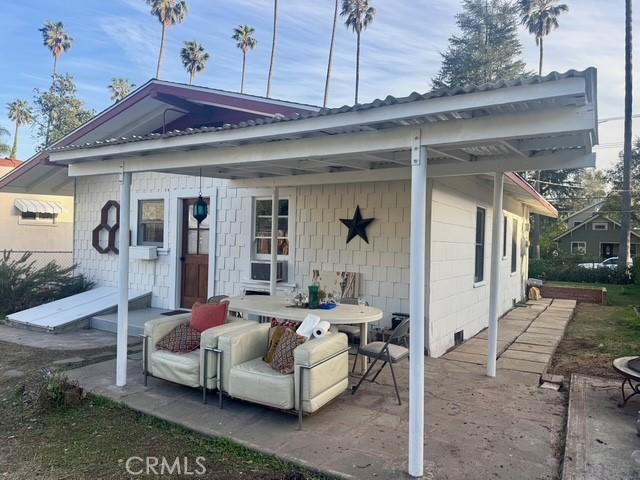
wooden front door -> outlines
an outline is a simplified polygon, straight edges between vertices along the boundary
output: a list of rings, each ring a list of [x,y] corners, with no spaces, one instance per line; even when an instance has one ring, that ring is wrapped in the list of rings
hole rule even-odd
[[[182,250],[181,261],[182,265],[181,286],[181,307],[190,309],[195,302],[206,303],[208,291],[209,235],[210,215],[198,225],[197,221],[193,216],[193,209],[197,198],[183,200],[182,243]],[[209,205],[209,198],[204,199]]]

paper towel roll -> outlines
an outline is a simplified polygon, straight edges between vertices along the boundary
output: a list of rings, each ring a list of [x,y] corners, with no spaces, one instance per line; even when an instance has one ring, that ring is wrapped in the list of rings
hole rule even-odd
[[[300,325],[296,331],[297,334],[309,338],[312,336],[316,327],[320,322],[320,318],[315,315],[308,314],[304,320]]]
[[[319,321],[319,322],[315,327],[313,333],[314,337],[319,338],[320,338],[326,335],[330,328],[330,323],[326,321]]]

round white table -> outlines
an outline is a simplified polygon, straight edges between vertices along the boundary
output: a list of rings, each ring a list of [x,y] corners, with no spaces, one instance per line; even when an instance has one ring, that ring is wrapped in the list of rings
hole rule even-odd
[[[250,295],[243,297],[230,297],[229,310],[237,312],[298,322],[302,322],[308,314],[312,314],[333,325],[360,325],[360,345],[365,346],[367,342],[368,323],[379,321],[383,318],[383,311],[376,307],[345,304],[339,304],[332,310],[316,309],[308,309],[289,306],[289,300],[282,297],[258,295]],[[362,356],[360,368],[363,373],[366,368],[366,357]]]

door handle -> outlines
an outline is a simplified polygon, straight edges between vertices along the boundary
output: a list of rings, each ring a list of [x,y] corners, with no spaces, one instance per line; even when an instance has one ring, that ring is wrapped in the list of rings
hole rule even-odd
[[[183,262],[187,259],[183,256],[181,256],[180,259],[181,262]]]

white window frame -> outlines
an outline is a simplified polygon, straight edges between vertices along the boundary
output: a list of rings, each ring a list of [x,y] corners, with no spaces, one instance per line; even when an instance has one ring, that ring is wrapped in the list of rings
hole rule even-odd
[[[146,192],[142,193],[136,192],[132,192],[131,199],[130,217],[131,217],[130,227],[132,234],[132,243],[136,246],[143,246],[138,240],[139,216],[139,205],[140,201],[149,200],[159,200],[163,201],[164,205],[163,245],[157,246],[158,254],[167,254],[169,251],[169,213],[170,208],[168,192]]]
[[[164,248],[165,241],[166,227],[165,229],[167,215],[166,217],[165,212],[167,206],[167,202],[162,198],[151,198],[149,199],[138,199],[136,204],[138,211],[136,226],[136,245],[141,246],[154,246],[160,248]],[[163,242],[148,242],[140,241],[139,237],[140,233],[141,217],[140,219],[141,207],[143,202],[158,202],[162,203],[163,209],[163,220],[162,218],[163,226]]]
[[[592,230],[595,231],[607,231],[609,230],[609,226],[608,222],[592,222]],[[603,227],[605,228],[596,228],[596,226]]]
[[[58,219],[58,214],[53,214],[53,216],[48,218],[40,218],[40,212],[19,212],[18,219],[18,225],[44,226],[53,227],[58,226],[57,217]],[[23,218],[23,213],[35,213],[36,217],[32,219],[28,218]]]
[[[258,237],[256,235],[256,205],[257,201],[264,200],[272,201],[272,197],[268,196],[253,196],[252,199],[251,226],[251,259],[257,261],[269,261],[271,258],[271,254],[257,254],[255,247],[255,241]],[[289,261],[291,252],[291,235],[290,231],[291,213],[291,201],[289,196],[280,196],[277,201],[287,200],[288,204],[287,227],[287,237],[278,237],[278,239],[287,239],[289,244],[289,254],[285,255],[277,255],[277,259]],[[272,236],[268,236],[269,241]],[[270,215],[263,217],[272,217]],[[278,219],[281,218],[279,214]],[[267,237],[259,237],[262,238],[267,238]]]
[[[273,189],[269,188],[253,188],[249,189],[239,189],[242,203],[241,209],[237,211],[237,220],[241,221],[243,241],[243,259],[240,283],[243,287],[250,289],[268,289],[269,281],[259,281],[251,279],[251,262],[258,260],[253,256],[254,248],[254,217],[253,212],[256,198],[272,198]],[[289,199],[289,255],[287,259],[288,275],[288,282],[278,282],[278,290],[289,294],[296,286],[295,280],[296,242],[297,194],[295,187],[280,187],[279,192],[279,199]]]
[[[586,255],[587,243],[586,241],[571,241],[570,245],[570,249],[571,255],[578,255],[582,256]],[[574,244],[582,244],[584,249],[583,253],[580,253],[574,252]]]
[[[488,208],[483,205],[476,205],[476,208],[474,212],[474,232],[473,236],[474,254],[474,273],[473,282],[474,287],[479,287],[486,284],[486,262],[487,232]],[[477,229],[478,231],[477,217],[478,209],[482,209],[484,213],[483,220],[484,224],[483,226],[482,251],[482,278],[477,280],[476,276],[477,246]],[[493,212],[494,216],[495,212]]]

